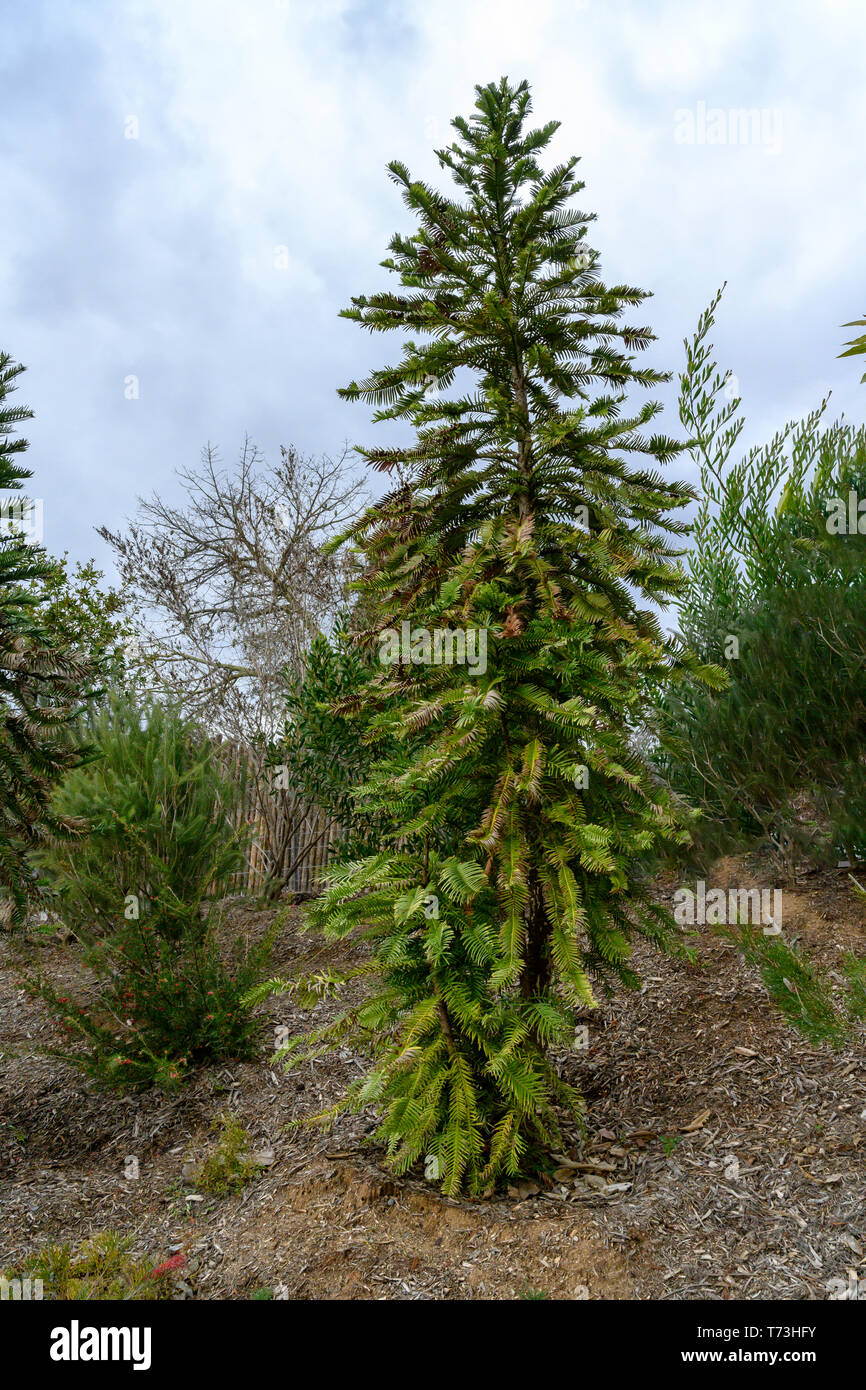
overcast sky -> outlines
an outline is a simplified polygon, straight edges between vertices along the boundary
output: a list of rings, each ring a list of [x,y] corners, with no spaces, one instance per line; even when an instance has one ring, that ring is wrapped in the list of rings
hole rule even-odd
[[[847,334],[839,326],[866,311],[866,82],[866,9],[861,0],[715,0],[141,0],[2,0],[0,345],[29,367],[17,397],[37,412],[29,429],[33,495],[44,498],[44,541],[49,550],[112,565],[94,526],[119,526],[154,487],[175,498],[174,468],[194,463],[207,440],[231,463],[247,432],[271,458],[288,442],[308,452],[336,452],[344,441],[375,438],[366,406],[341,403],[335,389],[396,355],[397,345],[336,317],[353,294],[370,292],[387,278],[378,267],[392,231],[409,226],[398,194],[383,169],[396,156],[421,178],[445,180],[431,150],[450,140],[449,119],[472,111],[474,84],[507,76],[533,86],[536,121],[561,120],[551,157],[582,156],[583,207],[598,214],[591,241],[601,252],[600,274],[654,291],[643,316],[659,337],[644,360],[678,372],[697,317],[722,281],[729,283],[714,336],[719,363],[737,373],[751,439],[759,440],[833,391],[832,412],[862,421],[866,392],[856,360],[836,360]],[[728,114],[744,108],[759,114],[743,124]]]

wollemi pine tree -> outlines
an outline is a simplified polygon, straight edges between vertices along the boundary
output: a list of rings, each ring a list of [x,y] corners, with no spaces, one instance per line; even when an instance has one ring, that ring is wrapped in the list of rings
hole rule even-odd
[[[693,495],[659,471],[684,445],[645,430],[662,406],[652,401],[623,411],[630,388],[651,388],[668,377],[634,365],[633,355],[653,339],[649,330],[619,323],[622,312],[647,297],[637,288],[603,285],[585,235],[592,217],[573,208],[576,158],[545,172],[538,161],[558,123],[529,130],[530,91],[502,80],[477,89],[475,114],[453,122],[457,139],[437,156],[458,186],[454,199],[412,178],[399,161],[388,167],[418,225],[413,235],[394,235],[385,267],[399,278],[400,290],[356,298],[345,316],[372,330],[409,332],[399,361],[340,393],[376,406],[376,421],[409,421],[417,433],[412,447],[360,449],[372,467],[395,475],[395,486],[350,532],[364,566],[358,585],[368,622],[358,640],[393,658],[395,634],[409,624],[410,660],[383,660],[356,698],[340,705],[380,757],[356,802],[389,818],[390,832],[375,856],[329,867],[327,889],[310,910],[313,922],[335,937],[357,931],[371,939],[379,990],[328,1028],[289,1047],[294,1057],[352,1035],[373,1045],[375,1067],[350,1090],[343,1105],[377,1107],[391,1163],[403,1172],[421,1160],[448,1193],[485,1190],[538,1164],[560,1137],[562,1114],[581,1111],[580,1095],[558,1072],[552,1053],[574,1041],[575,1010],[595,1005],[594,989],[635,983],[629,940],[639,932],[667,950],[682,950],[675,929],[649,893],[645,860],[661,842],[687,840],[687,826],[631,746],[646,680],[673,680],[684,671],[724,680],[665,637],[648,603],[662,604],[682,583],[672,544],[687,526],[672,517]],[[477,658],[471,667],[446,658],[471,648]]]

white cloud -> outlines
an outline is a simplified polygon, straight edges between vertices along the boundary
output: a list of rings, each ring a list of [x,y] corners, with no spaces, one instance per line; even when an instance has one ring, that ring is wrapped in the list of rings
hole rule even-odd
[[[533,83],[536,120],[560,119],[553,157],[582,154],[583,206],[600,214],[593,234],[605,274],[658,291],[643,316],[663,338],[651,351],[658,365],[679,367],[682,340],[719,282],[730,281],[716,341],[749,389],[756,415],[769,420],[813,404],[815,380],[837,385],[837,401],[863,413],[857,372],[834,359],[844,336],[838,325],[862,311],[866,95],[860,73],[866,14],[857,0],[759,7],[747,0],[725,3],[545,0],[258,0],[97,0],[84,11],[35,3],[19,12],[7,43],[6,113],[13,163],[1,249],[8,269],[0,283],[5,345],[33,366],[26,388],[37,413],[33,461],[48,491],[66,489],[64,546],[90,553],[89,527],[132,508],[136,490],[166,483],[207,438],[217,438],[229,457],[247,429],[272,451],[280,440],[333,451],[345,436],[371,438],[365,410],[340,404],[334,389],[394,349],[337,318],[350,295],[381,285],[388,236],[408,219],[383,165],[398,156],[424,179],[443,179],[431,147],[450,141],[449,119],[471,110],[474,84],[507,75]],[[779,109],[783,119],[781,147],[681,145],[674,138],[676,110],[706,107]],[[142,374],[142,395],[134,415],[114,394],[128,371]],[[128,116],[139,122],[138,140],[123,139]]]

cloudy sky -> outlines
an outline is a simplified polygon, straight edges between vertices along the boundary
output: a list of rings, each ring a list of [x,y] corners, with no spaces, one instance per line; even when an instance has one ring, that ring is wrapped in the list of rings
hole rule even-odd
[[[450,139],[449,119],[472,108],[474,83],[527,77],[533,86],[536,120],[560,119],[552,156],[582,155],[583,207],[599,214],[592,241],[602,253],[601,274],[654,291],[644,316],[660,340],[649,351],[653,365],[678,371],[683,341],[721,281],[729,282],[714,338],[719,363],[736,372],[748,420],[747,440],[762,439],[833,391],[832,412],[862,421],[866,395],[855,360],[839,361],[844,323],[866,311],[866,85],[863,81],[866,11],[861,0],[725,0],[286,0],[32,0],[17,6],[2,4],[0,151],[4,194],[0,230],[0,345],[29,367],[18,396],[37,412],[29,430],[34,494],[44,498],[44,539],[49,551],[96,558],[111,573],[110,557],[94,526],[119,526],[151,489],[177,498],[174,468],[194,463],[207,440],[231,463],[247,432],[271,458],[283,442],[326,454],[376,436],[365,406],[342,404],[335,390],[397,349],[336,317],[352,296],[384,283],[379,264],[392,231],[409,225],[384,163],[397,156],[422,178],[443,179],[432,150]],[[757,113],[742,125],[732,111]]]

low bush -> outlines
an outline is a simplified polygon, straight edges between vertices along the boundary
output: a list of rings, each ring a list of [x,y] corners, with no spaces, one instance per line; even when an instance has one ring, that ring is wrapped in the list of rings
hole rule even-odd
[[[155,1267],[151,1261],[133,1256],[130,1252],[131,1240],[109,1231],[97,1234],[77,1247],[67,1244],[52,1244],[30,1255],[21,1270],[7,1271],[7,1278],[29,1278],[43,1281],[43,1298],[59,1301],[131,1301],[165,1299],[171,1297],[173,1290],[172,1276],[184,1264],[184,1256],[177,1256]]]
[[[718,295],[701,321],[681,383],[681,416],[692,437],[701,472],[701,505],[677,620],[682,643],[727,671],[728,685],[719,691],[690,678],[664,693],[657,706],[657,769],[671,788],[703,813],[695,839],[706,863],[718,853],[763,846],[790,876],[796,854],[805,851],[825,860],[866,857],[866,765],[862,753],[866,722],[866,537],[851,519],[851,499],[866,496],[866,428],[822,423],[823,406],[736,461],[734,451],[744,424],[730,380],[716,369],[707,340]]]
[[[219,1131],[219,1138],[214,1148],[197,1170],[195,1176],[196,1185],[209,1194],[222,1196],[242,1188],[261,1171],[259,1166],[249,1155],[250,1143],[248,1135],[236,1117],[225,1112],[214,1123],[214,1128]]]
[[[91,825],[90,835],[74,855],[66,845],[53,846],[40,856],[41,867],[56,892],[62,915],[84,945],[84,957],[97,979],[96,990],[84,999],[69,998],[40,976],[25,982],[47,1002],[69,1036],[70,1047],[50,1050],[82,1068],[98,1082],[117,1086],[176,1085],[192,1064],[252,1055],[255,1027],[242,997],[264,976],[280,918],[257,947],[249,950],[240,939],[226,949],[220,943],[214,899],[243,860],[243,841],[229,819],[237,791],[220,771],[208,742],[174,711],[117,698],[92,724],[99,760],[71,775],[57,797]]]

